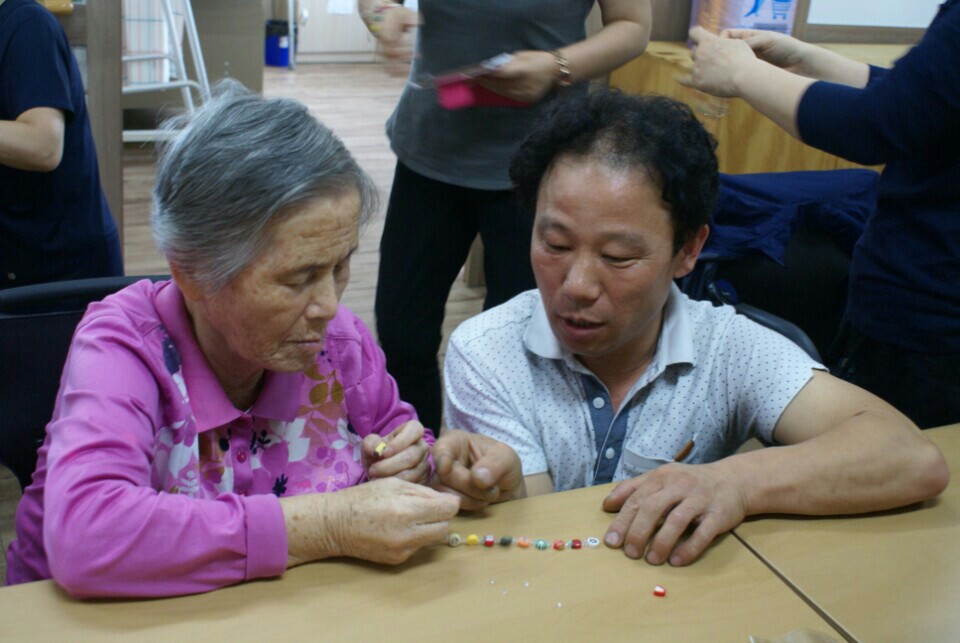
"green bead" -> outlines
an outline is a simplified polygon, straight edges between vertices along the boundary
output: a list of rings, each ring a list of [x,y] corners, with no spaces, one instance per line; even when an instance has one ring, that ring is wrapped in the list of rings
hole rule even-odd
[[[548,543],[544,540],[536,540],[535,545],[536,549],[541,550],[546,550],[548,547]]]

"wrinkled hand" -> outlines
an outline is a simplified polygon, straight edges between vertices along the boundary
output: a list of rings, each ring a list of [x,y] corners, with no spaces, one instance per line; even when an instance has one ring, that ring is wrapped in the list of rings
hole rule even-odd
[[[428,458],[430,451],[429,446],[424,440],[424,427],[416,420],[402,424],[386,436],[372,434],[365,437],[361,447],[362,461],[370,479],[394,477],[414,483],[425,484],[429,481],[430,469]],[[376,454],[376,447],[382,442],[386,442],[386,447],[381,455]]]
[[[421,14],[398,5],[384,12],[377,36],[381,51],[386,60],[385,69],[392,75],[406,75],[409,71],[409,67],[414,55],[414,40],[410,35],[422,22]]]
[[[676,566],[689,564],[698,558],[715,538],[739,525],[746,515],[745,497],[713,464],[691,465],[670,463],[619,484],[603,502],[604,511],[620,511],[605,535],[605,542],[612,547],[622,547],[629,558],[645,557],[648,563],[659,564],[666,561]],[[680,542],[688,528],[695,528],[685,541]]]
[[[446,429],[432,448],[436,470],[432,486],[439,491],[457,494],[461,500],[461,508],[467,510],[478,510],[495,503],[524,495],[522,469],[519,457],[512,448],[492,438],[461,430]]]
[[[721,32],[720,37],[735,40],[741,40],[749,45],[759,59],[793,73],[805,75],[805,43],[785,34],[770,31],[743,29],[732,29]]]
[[[448,533],[448,521],[459,511],[459,500],[456,496],[437,492],[429,488],[392,478],[370,482],[333,493],[325,494],[328,502],[323,519],[330,534],[331,555],[347,556],[380,563],[395,564],[402,563],[424,546],[445,543]]]
[[[476,79],[479,84],[496,93],[511,99],[527,103],[537,103],[553,88],[558,72],[557,64],[552,54],[544,51],[519,51],[513,53],[513,59],[500,68]]]
[[[719,97],[739,97],[739,92],[737,79],[739,74],[749,73],[750,66],[757,63],[758,59],[748,44],[742,40],[723,38],[714,35],[701,27],[693,27],[688,34],[694,45],[692,55],[694,64],[690,74],[677,78],[680,83]]]

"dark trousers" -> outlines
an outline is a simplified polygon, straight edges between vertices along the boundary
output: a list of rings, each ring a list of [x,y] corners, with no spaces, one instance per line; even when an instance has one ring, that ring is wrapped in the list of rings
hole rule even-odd
[[[960,354],[937,354],[917,352],[875,340],[862,334],[848,323],[844,323],[846,359],[841,361],[837,374],[887,401],[924,429],[960,422]]]
[[[465,262],[474,237],[479,233],[484,245],[484,269],[487,291],[483,309],[500,304],[521,292],[535,287],[529,256],[532,220],[522,215],[511,190],[491,191],[465,188],[429,179],[398,163],[390,196],[381,244],[375,311],[378,337],[387,359],[387,369],[397,382],[401,398],[414,406],[423,424],[437,431],[442,421],[442,394],[437,355],[441,342],[445,305],[451,286]]]

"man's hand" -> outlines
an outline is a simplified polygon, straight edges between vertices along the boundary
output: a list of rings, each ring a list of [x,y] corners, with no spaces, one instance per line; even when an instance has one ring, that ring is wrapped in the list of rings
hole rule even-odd
[[[461,498],[461,509],[479,510],[493,503],[524,496],[522,469],[519,458],[512,448],[490,437],[459,430],[446,429],[432,448],[436,470],[432,485],[436,490],[456,494]]]
[[[626,556],[636,559],[645,556],[648,563],[657,565],[666,561],[675,566],[686,565],[697,559],[717,536],[734,528],[742,522],[746,514],[746,504],[743,494],[721,471],[717,464],[689,465],[671,463],[619,484],[603,502],[604,511],[619,511],[617,518],[612,522],[604,540],[610,547],[623,547]],[[692,526],[693,531],[685,541],[681,542],[682,535]]]

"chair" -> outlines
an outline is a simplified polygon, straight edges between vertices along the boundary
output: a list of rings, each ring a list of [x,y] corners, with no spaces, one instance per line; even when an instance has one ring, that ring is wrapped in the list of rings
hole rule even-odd
[[[64,364],[74,331],[88,304],[145,278],[156,281],[169,278],[165,276],[122,276],[48,283],[0,290],[0,424],[0,462],[14,473],[23,489],[29,484],[37,459],[37,450],[43,441],[47,424],[51,418]]]
[[[736,306],[746,303],[797,327],[820,355],[832,361],[831,348],[839,330],[847,301],[847,286],[851,253],[865,222],[874,211],[877,197],[878,174],[869,170],[833,170],[829,171],[728,175],[721,175],[721,190],[711,224],[711,234],[693,273],[681,281],[681,289],[694,299],[707,299]],[[784,334],[796,340],[798,336],[791,329]]]

